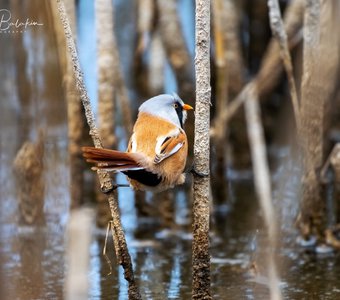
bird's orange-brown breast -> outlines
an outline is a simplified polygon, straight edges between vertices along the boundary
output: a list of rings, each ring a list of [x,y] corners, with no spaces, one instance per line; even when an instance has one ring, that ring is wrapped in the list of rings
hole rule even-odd
[[[157,138],[161,136],[166,136],[177,129],[180,130],[180,135],[182,135],[183,145],[178,151],[158,164],[154,165],[155,170],[167,181],[176,183],[175,182],[182,173],[185,167],[188,149],[187,142],[187,138],[184,131],[173,124],[161,118],[145,113],[140,113],[134,127],[133,134],[135,138],[131,138],[129,143],[128,152],[131,152],[134,147],[136,152],[139,152],[144,154],[149,157],[152,162],[156,155],[155,149],[157,142]],[[136,145],[132,145],[134,139]]]

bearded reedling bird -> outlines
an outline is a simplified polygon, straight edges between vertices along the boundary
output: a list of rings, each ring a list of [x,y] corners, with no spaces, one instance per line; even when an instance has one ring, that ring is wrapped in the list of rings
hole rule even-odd
[[[136,190],[149,190],[159,192],[184,183],[185,179],[184,171],[188,152],[187,137],[184,131],[183,126],[187,117],[187,111],[194,109],[189,105],[184,103],[177,94],[170,95],[166,94],[162,94],[145,101],[139,108],[139,113],[126,152],[90,147],[82,147],[83,155],[88,162],[97,164],[95,169],[124,173],[127,176],[131,186]]]

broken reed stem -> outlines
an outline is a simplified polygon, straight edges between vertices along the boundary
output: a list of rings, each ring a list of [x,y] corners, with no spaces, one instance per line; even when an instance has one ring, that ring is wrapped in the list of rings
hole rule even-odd
[[[272,201],[272,196],[269,166],[268,165],[263,126],[261,120],[261,116],[259,103],[256,86],[250,86],[248,94],[244,95],[247,99],[245,102],[245,111],[248,135],[253,165],[255,187],[263,212],[264,219],[266,226],[269,241],[268,268],[269,285],[271,300],[278,300],[282,299],[281,293],[279,287],[279,282],[277,274],[274,255],[276,246],[277,227],[275,213]]]
[[[113,220],[114,242],[116,252],[119,263],[124,268],[124,276],[129,284],[128,295],[129,293],[129,299],[142,299],[135,281],[133,271],[131,259],[127,246],[124,233],[121,222],[119,208],[117,199],[115,199],[112,183],[109,174],[104,171],[99,171],[97,172],[102,189],[108,191],[108,200]],[[85,87],[83,76],[81,71],[78,57],[69,22],[65,10],[64,4],[62,0],[57,0],[58,9],[62,25],[63,23],[67,46],[70,52],[73,65],[74,74],[77,86],[79,90],[80,98],[84,107],[86,117],[90,130],[90,135],[96,148],[102,148],[102,144],[98,132],[95,122],[94,115],[91,106],[90,100]]]
[[[196,82],[195,128],[194,147],[194,167],[196,172],[200,173],[205,176],[200,176],[194,175],[193,221],[193,247],[192,260],[193,270],[192,293],[192,299],[211,299],[210,288],[210,265],[209,242],[209,219],[210,215],[209,194],[209,185],[210,181],[209,170],[209,160],[210,138],[209,134],[210,120],[210,100],[211,96],[210,77],[210,1],[200,0],[196,0],[196,55],[195,60]]]
[[[300,109],[296,86],[293,71],[293,67],[289,49],[287,36],[282,19],[279,5],[278,0],[268,0],[269,16],[271,28],[273,35],[277,40],[279,44],[280,48],[280,52],[284,67],[287,74],[292,102],[295,118],[298,136],[300,135],[301,125]]]

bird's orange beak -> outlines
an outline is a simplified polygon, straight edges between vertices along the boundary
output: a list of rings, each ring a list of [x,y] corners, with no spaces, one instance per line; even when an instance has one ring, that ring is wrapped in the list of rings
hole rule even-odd
[[[187,104],[184,104],[183,106],[183,110],[193,110],[193,107]]]

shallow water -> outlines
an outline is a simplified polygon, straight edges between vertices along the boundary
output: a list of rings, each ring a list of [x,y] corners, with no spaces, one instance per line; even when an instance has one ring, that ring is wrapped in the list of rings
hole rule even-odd
[[[211,262],[212,294],[215,299],[268,299],[267,279],[265,275],[265,256],[268,249],[265,245],[265,238],[262,234],[261,223],[256,202],[252,197],[252,188],[248,181],[232,183],[236,198],[229,211],[216,212],[217,216],[215,229],[211,236]],[[67,270],[66,255],[66,211],[47,214],[47,226],[43,228],[21,227],[9,220],[1,225],[3,270],[6,284],[7,299],[62,299]],[[136,220],[132,202],[127,203],[121,200],[125,196],[123,192],[120,198],[123,222],[126,230],[128,243],[137,279],[144,299],[191,299],[191,235],[186,231],[160,230],[156,220],[142,223]],[[339,277],[340,267],[340,257],[338,253],[319,255],[296,246],[294,233],[288,232],[281,241],[277,256],[282,291],[285,299],[337,299],[340,295]],[[90,233],[91,243],[89,248],[90,260],[88,272],[89,286],[88,294],[89,299],[127,299],[127,287],[121,268],[116,267],[111,242],[108,243],[109,255],[113,264],[112,274],[108,275],[110,268],[102,254],[105,236],[105,232],[93,227]],[[251,264],[256,264],[257,274],[252,271]],[[54,207],[48,207],[52,211]]]
[[[2,129],[0,133],[0,209],[1,283],[1,299],[63,299],[69,269],[67,249],[69,239],[67,227],[70,220],[69,205],[67,155],[67,136],[65,106],[63,99],[59,70],[56,64],[57,54],[51,28],[43,9],[36,15],[38,0],[22,7],[22,17],[27,13],[32,17],[40,18],[45,25],[37,31],[32,30],[25,36],[0,35],[1,54],[0,59],[0,125]],[[269,250],[262,223],[261,215],[251,179],[251,172],[238,172],[228,169],[228,202],[214,208],[211,235],[211,268],[212,294],[214,299],[268,299],[269,295],[265,258]],[[183,189],[179,187],[175,201],[175,211],[178,228],[167,229],[161,226],[159,218],[139,218],[134,205],[133,194],[130,189],[121,189],[119,195],[122,220],[136,275],[143,299],[191,299],[191,258],[190,203]],[[276,254],[282,292],[285,299],[340,299],[340,254],[335,252],[320,254],[296,244],[297,233],[293,226],[298,209],[299,169],[289,147],[276,148],[273,158],[278,166],[273,171],[274,201],[280,223],[279,245]],[[12,171],[12,161],[23,140],[36,137],[38,127],[46,129],[45,179],[45,202],[46,226],[20,226],[15,182]],[[113,268],[109,276],[110,268],[102,253],[105,239],[105,230],[96,228],[94,220],[86,233],[91,241],[84,253],[89,252],[88,274],[88,299],[127,299],[127,285],[121,268],[117,267],[110,237],[107,249]],[[83,65],[93,61],[93,48],[86,46],[93,34],[79,33],[81,51],[90,51],[81,55]],[[91,65],[84,69],[91,95],[95,98],[94,72]],[[34,111],[21,112],[19,98],[24,95],[33,104]],[[122,33],[119,38],[122,47],[128,47],[130,40]],[[79,22],[91,22],[91,10],[82,19],[79,15]],[[123,1],[117,1],[123,13],[129,12]],[[18,61],[17,55],[25,55],[28,64]],[[27,82],[23,82],[19,72],[27,74]],[[128,55],[123,58],[127,73]],[[186,5],[184,11],[188,10],[188,4],[183,0],[181,5]],[[20,89],[29,85],[28,93]],[[186,35],[192,33],[189,25]],[[94,213],[95,207],[90,205],[90,210]],[[130,17],[123,14],[127,23]],[[121,176],[118,181],[123,182],[125,177]]]

